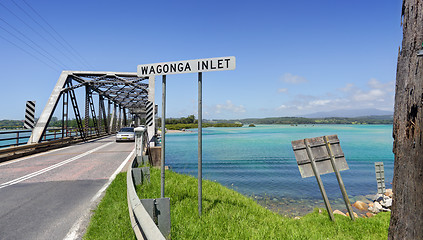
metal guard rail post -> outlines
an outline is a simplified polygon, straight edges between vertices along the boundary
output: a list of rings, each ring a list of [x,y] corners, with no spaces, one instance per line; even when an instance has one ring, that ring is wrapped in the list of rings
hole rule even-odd
[[[132,228],[135,234],[137,239],[153,240],[157,240],[161,239],[165,240],[165,238],[162,234],[159,229],[142,204],[135,190],[134,180],[133,179],[132,168],[136,166],[137,162],[135,160],[138,153],[136,147],[135,155],[132,159],[130,163],[129,168],[127,172],[127,193],[128,207],[131,223]],[[141,130],[142,134],[141,143],[142,147],[144,142],[148,140],[144,138],[146,129],[144,128],[138,128],[135,130]],[[143,154],[143,150],[141,147],[141,154]],[[136,143],[140,140],[136,139]],[[137,139],[137,131],[136,134]]]

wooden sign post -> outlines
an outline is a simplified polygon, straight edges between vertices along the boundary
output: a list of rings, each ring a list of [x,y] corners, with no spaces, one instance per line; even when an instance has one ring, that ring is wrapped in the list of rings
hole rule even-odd
[[[331,220],[334,221],[333,213],[325,190],[320,175],[335,172],[339,186],[341,190],[346,207],[352,220],[354,220],[354,216],[348,196],[339,171],[341,171],[349,169],[340,145],[340,143],[337,135],[326,136],[292,141],[292,145],[297,162],[302,178],[315,176],[319,186],[328,213]]]

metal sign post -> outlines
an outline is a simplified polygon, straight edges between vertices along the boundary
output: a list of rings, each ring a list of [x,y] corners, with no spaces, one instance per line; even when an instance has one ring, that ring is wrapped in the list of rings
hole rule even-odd
[[[292,145],[297,162],[301,175],[303,178],[315,176],[317,181],[329,215],[332,221],[334,220],[332,210],[320,177],[321,174],[325,174],[335,172],[347,209],[352,220],[354,220],[354,216],[346,190],[339,171],[341,171],[349,169],[340,145],[337,135],[326,136],[292,141]]]
[[[162,127],[161,146],[161,198],[165,198],[165,122],[166,102],[166,75],[163,75],[162,78],[162,114],[161,123]]]
[[[198,210],[200,217],[202,213],[202,72],[199,72],[198,75]]]
[[[164,174],[165,152],[165,114],[166,82],[166,75],[188,73],[198,73],[198,209],[200,217],[202,213],[202,72],[217,71],[234,70],[236,66],[236,59],[232,56],[227,57],[200,59],[179,61],[173,62],[167,62],[139,65],[137,67],[137,77],[148,77],[150,78],[156,75],[163,75],[162,115],[162,142],[161,155],[162,181],[161,185],[162,197],[164,197],[164,182],[165,178]]]

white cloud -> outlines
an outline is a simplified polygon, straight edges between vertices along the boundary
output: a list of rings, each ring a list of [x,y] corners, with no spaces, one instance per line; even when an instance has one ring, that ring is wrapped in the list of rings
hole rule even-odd
[[[391,81],[386,83],[382,83],[377,80],[378,79],[373,78],[368,81],[368,86],[374,89],[383,89],[388,92],[390,91],[394,91],[394,81]]]
[[[328,104],[332,102],[333,101],[329,100],[325,99],[327,100],[318,100],[309,102],[309,105],[312,106],[323,106]]]
[[[373,78],[369,79],[365,87],[359,88],[355,84],[351,83],[346,84],[344,88],[339,88],[338,91],[334,91],[318,95],[309,95],[301,94],[295,95],[289,102],[280,102],[278,107],[277,107],[272,110],[276,112],[280,115],[287,116],[292,116],[313,113],[313,112],[328,111],[340,109],[357,109],[374,108],[383,110],[392,111],[394,104],[394,87],[395,89],[394,81],[385,82],[381,82],[378,80]]]
[[[207,114],[208,115],[210,115],[214,117],[232,117],[235,115],[241,115],[247,111],[243,105],[237,105],[233,104],[231,100],[227,100],[224,104],[217,104],[213,106],[205,106]]]
[[[285,93],[289,90],[286,88],[279,88],[278,91],[278,93]]]
[[[283,75],[282,80],[284,82],[292,84],[298,84],[307,82],[309,81],[305,78],[301,76],[295,75],[290,74],[292,73],[287,73]]]
[[[354,88],[354,84],[350,83],[348,83],[344,88],[340,88],[340,90],[344,92],[348,92]]]
[[[354,100],[359,102],[364,101],[376,101],[382,99],[386,94],[386,92],[385,92],[380,89],[372,89],[372,90],[365,92],[361,91],[357,91],[353,96],[353,98]]]
[[[276,110],[280,110],[288,108],[287,107],[287,106],[283,104],[281,105],[280,106],[276,108]]]
[[[365,91],[358,89],[353,92],[351,97],[354,101],[361,102],[371,101],[384,102],[390,102],[394,103],[391,100],[393,95],[394,89],[394,81],[392,81],[384,83],[381,82],[376,79],[373,78],[368,81],[367,85],[368,85],[370,89],[366,91]]]

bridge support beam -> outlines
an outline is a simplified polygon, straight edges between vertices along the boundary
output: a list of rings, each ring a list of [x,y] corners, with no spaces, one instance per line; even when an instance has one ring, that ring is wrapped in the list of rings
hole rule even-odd
[[[116,116],[116,106],[113,102],[112,104],[113,106],[111,115],[110,120],[110,125],[109,127],[110,131],[109,131],[111,134],[115,132]],[[110,104],[109,105],[110,107]]]
[[[67,128],[68,124],[68,119],[69,113],[68,115],[69,109],[68,103],[69,101],[69,94],[70,93],[66,92],[62,95],[62,100],[63,104],[62,109],[62,138],[63,138],[68,136],[67,132],[68,132]]]
[[[70,72],[66,71],[63,71],[60,76],[55,86],[45,107],[33,130],[30,138],[29,139],[28,144],[41,142],[41,139],[44,133],[56,107],[59,101],[61,94],[61,92],[65,85]]]
[[[127,117],[126,108],[123,108],[123,126],[128,126],[127,123]]]
[[[45,135],[48,125],[62,96],[63,96],[62,119],[61,130],[62,128],[62,137],[66,136],[66,131],[68,126],[67,122],[70,118],[68,107],[72,103],[79,131],[82,138],[85,140],[87,128],[90,124],[91,117],[97,134],[103,131],[102,127],[103,123],[105,132],[113,133],[124,125],[128,125],[128,111],[132,113],[136,109],[141,109],[146,106],[148,89],[148,84],[142,82],[148,79],[145,77],[137,77],[137,73],[121,72],[100,72],[78,71],[63,71],[60,76],[51,94],[49,99],[36,124],[29,139],[28,144],[39,143]],[[81,115],[83,106],[79,111],[74,90],[85,86],[85,110],[84,115]],[[93,95],[93,91],[99,94],[98,116],[96,113]],[[108,115],[106,117],[106,110],[104,104],[105,96],[109,101]],[[110,116],[110,104],[114,105],[113,114]],[[81,118],[85,115],[85,121]],[[119,117],[117,112],[119,109]]]
[[[119,114],[118,119],[118,123],[116,131],[119,131],[122,126],[122,109],[120,105],[118,107],[119,112],[118,112]]]
[[[85,115],[84,128],[85,136],[88,136],[89,118],[89,97],[90,91],[89,86],[86,86],[85,89]]]

